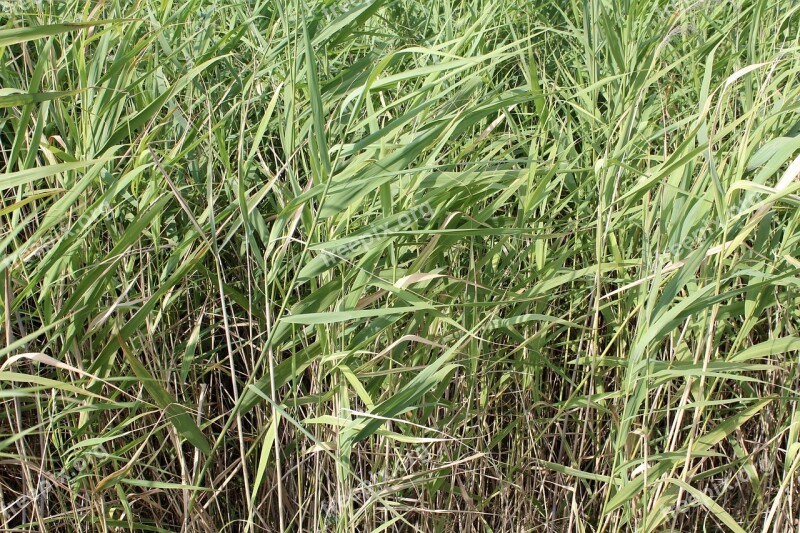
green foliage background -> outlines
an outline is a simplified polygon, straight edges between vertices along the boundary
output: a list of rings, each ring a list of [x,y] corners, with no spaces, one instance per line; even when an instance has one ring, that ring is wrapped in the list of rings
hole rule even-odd
[[[790,0],[624,1],[408,0],[353,2],[162,0],[51,1],[10,3],[0,15],[0,328],[0,475],[2,528],[19,531],[800,531],[799,297],[800,5]]]

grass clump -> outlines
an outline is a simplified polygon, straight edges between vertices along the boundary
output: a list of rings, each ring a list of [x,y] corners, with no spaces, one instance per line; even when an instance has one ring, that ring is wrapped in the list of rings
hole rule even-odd
[[[799,301],[800,6],[789,0],[569,2],[372,0],[367,2],[166,0],[18,1],[0,14],[0,328],[0,448],[1,528],[12,531],[800,531]]]

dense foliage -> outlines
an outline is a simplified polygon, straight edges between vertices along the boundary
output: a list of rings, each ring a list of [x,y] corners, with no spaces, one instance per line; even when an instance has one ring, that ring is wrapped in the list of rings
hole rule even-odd
[[[27,531],[800,531],[800,245],[800,4],[791,0],[367,0],[18,0],[2,3],[0,42],[0,530]]]

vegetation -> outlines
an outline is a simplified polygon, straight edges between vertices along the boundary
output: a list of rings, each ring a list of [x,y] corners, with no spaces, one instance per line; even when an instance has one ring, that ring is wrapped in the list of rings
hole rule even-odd
[[[791,0],[565,0],[561,2],[518,0],[290,0],[20,0],[5,3],[0,19],[0,458],[0,526],[5,531],[773,531],[800,531],[800,179],[800,4]]]

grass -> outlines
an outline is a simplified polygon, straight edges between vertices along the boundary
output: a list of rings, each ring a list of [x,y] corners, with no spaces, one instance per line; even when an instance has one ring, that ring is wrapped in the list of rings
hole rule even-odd
[[[4,531],[760,531],[800,531],[800,314],[800,5],[790,0],[655,0],[535,2],[516,0],[372,0],[363,2],[167,0],[17,1],[0,14],[0,365],[0,528]]]

